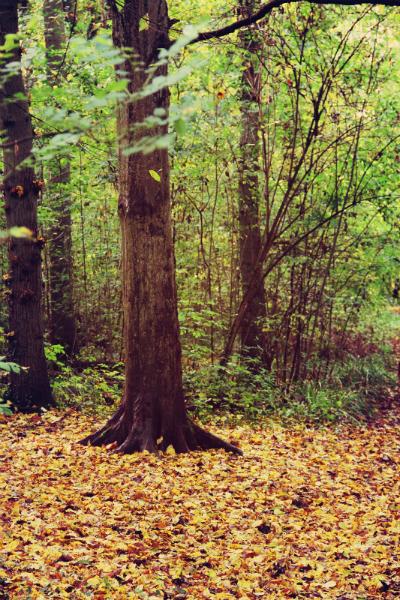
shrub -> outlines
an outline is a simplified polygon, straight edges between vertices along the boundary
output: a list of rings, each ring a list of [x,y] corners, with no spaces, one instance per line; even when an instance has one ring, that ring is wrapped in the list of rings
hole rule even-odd
[[[216,365],[186,372],[184,377],[185,389],[189,409],[193,410],[201,419],[217,414],[228,414],[236,417],[240,415],[248,419],[255,419],[266,416],[272,416],[290,420],[295,419],[324,423],[337,421],[343,419],[360,420],[371,414],[379,400],[386,398],[390,390],[396,383],[396,378],[391,369],[390,353],[387,349],[381,353],[368,354],[363,357],[356,357],[348,354],[346,360],[335,362],[333,373],[328,380],[322,381],[309,380],[295,383],[290,386],[279,386],[275,381],[274,375],[261,368],[255,372],[254,363],[235,357],[224,367]]]
[[[254,361],[240,359],[235,355],[226,366],[214,365],[201,368],[188,370],[184,374],[184,387],[189,409],[193,410],[201,417],[205,417],[213,413],[229,413],[233,415],[241,414],[253,419],[269,413],[276,408],[275,403],[280,392],[274,382],[274,377],[268,372],[261,368],[256,372]]]

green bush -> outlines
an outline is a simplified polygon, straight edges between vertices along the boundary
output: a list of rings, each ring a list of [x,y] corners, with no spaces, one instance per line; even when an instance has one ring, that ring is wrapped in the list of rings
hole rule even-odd
[[[389,390],[397,383],[391,364],[392,352],[387,348],[362,358],[348,355],[344,361],[335,363],[332,373],[326,381],[307,380],[287,386],[278,385],[273,374],[262,368],[253,361],[234,356],[226,366],[212,365],[189,369],[184,372],[184,386],[188,409],[192,411],[201,419],[218,416],[255,420],[265,417],[279,418],[290,421],[297,419],[319,423],[327,423],[345,419],[360,420],[372,413],[378,401],[387,397]],[[45,350],[52,375],[52,388],[58,407],[72,407],[87,413],[107,414],[114,410],[121,400],[123,383],[123,366],[121,362],[111,366],[101,363],[78,370],[67,363],[61,346],[50,346]]]
[[[93,368],[85,368],[80,372],[76,372],[69,366],[64,366],[60,372],[52,378],[52,387],[54,396],[57,406],[64,408],[68,407],[76,409],[88,414],[107,414],[116,408],[121,399],[122,392],[123,376],[122,368],[120,363],[111,367],[102,363]]]
[[[4,357],[0,357],[0,372],[9,373],[14,373],[19,374],[27,370],[27,369],[13,362],[7,361]],[[10,402],[1,397],[0,398],[0,415],[9,416],[13,414],[13,410],[12,410]],[[1,383],[0,386],[6,388],[6,386]]]
[[[362,358],[347,357],[345,361],[336,363],[333,372],[328,381],[317,381],[309,380],[295,383],[290,386],[280,386],[275,382],[274,375],[261,368],[257,370],[255,364],[235,356],[226,366],[213,365],[196,370],[189,370],[184,374],[185,391],[189,409],[194,411],[200,418],[224,414],[235,416],[239,415],[251,420],[267,416],[289,420],[298,419],[320,423],[334,422],[340,420],[360,420],[371,414],[378,401],[385,398],[396,383],[390,360],[391,354],[388,348],[380,353],[375,353]]]
[[[318,382],[304,382],[296,386],[286,394],[285,400],[281,408],[281,413],[282,417],[291,419],[292,418],[321,423],[332,422],[348,418],[357,419],[367,411],[365,400],[354,390],[339,388],[334,388]]]
[[[336,364],[332,378],[334,383],[339,386],[357,391],[358,394],[370,400],[375,401],[382,399],[387,395],[388,389],[393,388],[396,384],[396,375],[393,367],[392,360],[393,352],[387,347],[381,349],[380,353],[375,353],[363,358],[359,358],[349,357],[345,362]]]
[[[269,414],[276,409],[276,399],[280,396],[272,374],[261,368],[256,371],[254,361],[240,359],[235,355],[226,366],[214,365],[195,370],[189,370],[184,373],[184,385],[188,408],[194,411],[199,417],[206,417],[212,414],[228,413],[232,415],[243,415],[251,419]]]

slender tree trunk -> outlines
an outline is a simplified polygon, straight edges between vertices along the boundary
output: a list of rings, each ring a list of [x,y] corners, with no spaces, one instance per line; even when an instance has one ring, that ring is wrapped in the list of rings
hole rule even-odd
[[[61,344],[69,355],[74,352],[76,341],[76,326],[73,297],[73,283],[71,202],[70,193],[68,188],[70,180],[70,160],[66,157],[55,157],[50,163],[49,167],[48,196],[51,200],[50,206],[52,210],[54,221],[48,233],[50,248],[50,278],[49,282],[51,305],[49,329],[51,342],[55,344]],[[44,27],[48,72],[48,79],[49,83],[55,83],[63,74],[59,72],[62,67],[65,44],[65,30],[63,6],[62,0],[44,0],[43,5]]]
[[[260,71],[257,67],[257,53],[260,49],[260,40],[258,32],[253,29],[243,29],[239,36],[243,59],[243,69],[240,95],[241,111],[241,124],[242,130],[240,142],[239,177],[239,215],[240,237],[240,266],[243,296],[246,292],[254,279],[254,270],[261,247],[261,237],[259,219],[259,134],[260,124],[259,107]],[[266,337],[263,331],[263,325],[266,315],[264,283],[261,274],[262,265],[260,265],[260,273],[257,278],[258,284],[257,289],[250,302],[245,316],[242,322],[240,332],[242,354],[252,359],[256,359],[263,365],[269,368],[271,361],[266,346]],[[246,17],[254,13],[258,7],[258,0],[239,0],[239,13],[241,17]]]
[[[25,92],[20,65],[20,50],[18,41],[7,56],[4,52],[0,60],[0,121],[3,132],[4,179],[3,188],[7,227],[26,227],[33,232],[33,240],[11,238],[9,245],[9,322],[10,358],[20,365],[29,368],[25,374],[11,374],[10,399],[17,408],[23,411],[29,411],[49,406],[52,400],[44,352],[42,313],[41,240],[37,238],[37,201],[40,184],[35,178],[32,166],[23,162],[32,157],[32,144],[33,132],[28,103],[24,98]],[[17,2],[13,0],[3,0],[0,11],[0,44],[4,45],[6,34],[16,34],[18,30]],[[11,77],[7,72],[8,62],[18,66]]]
[[[165,449],[171,444],[178,453],[196,449],[221,448],[237,452],[238,449],[203,430],[189,420],[186,414],[182,385],[181,356],[177,309],[174,256],[170,210],[169,157],[166,149],[157,149],[148,154],[138,153],[126,156],[124,150],[138,142],[143,135],[143,128],[138,130],[137,125],[153,114],[155,109],[163,109],[168,115],[169,101],[168,89],[133,103],[120,104],[118,113],[120,193],[118,206],[122,233],[122,264],[124,332],[125,381],[123,402],[116,413],[102,429],[85,439],[83,443],[95,445],[114,444],[117,451],[126,453],[145,450],[152,452]],[[132,49],[136,59],[135,64],[128,60],[121,66],[129,78],[129,92],[136,93],[144,87],[147,76],[146,69],[158,56],[158,50],[168,44],[168,13],[166,0],[125,0],[123,10],[113,6],[113,33],[115,46]],[[158,137],[167,133],[167,125],[146,129],[144,135]],[[157,75],[167,75],[167,66],[159,69]],[[150,171],[158,172],[160,182],[151,176]]]

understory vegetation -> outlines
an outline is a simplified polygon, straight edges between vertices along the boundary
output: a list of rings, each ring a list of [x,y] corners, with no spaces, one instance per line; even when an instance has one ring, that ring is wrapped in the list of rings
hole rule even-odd
[[[254,374],[253,365],[248,365],[234,356],[227,366],[209,366],[187,371],[184,375],[185,392],[189,410],[202,420],[218,415],[230,419],[258,420],[261,416],[286,419],[301,419],[323,423],[345,419],[362,420],[374,414],[384,400],[391,397],[395,389],[397,380],[393,367],[394,360],[389,347],[384,349],[364,358],[349,357],[346,362],[336,365],[329,381],[316,382],[312,380],[294,384],[288,388],[278,384],[270,373],[261,368]],[[119,363],[109,365],[96,363],[95,367],[77,368],[58,362],[58,366],[53,375],[52,383],[57,405],[61,408],[74,408],[88,414],[109,414],[115,409],[120,400],[123,388],[123,365]]]
[[[202,420],[218,417],[232,421],[258,421],[261,417],[278,418],[289,424],[293,420],[301,419],[317,424],[345,420],[362,421],[371,417],[396,393],[397,379],[397,356],[392,344],[386,341],[394,338],[399,328],[400,318],[395,312],[379,322],[379,335],[367,337],[359,333],[347,340],[349,347],[341,351],[328,375],[316,380],[312,376],[307,380],[286,385],[278,380],[274,372],[268,371],[254,359],[244,359],[238,355],[233,355],[227,365],[211,364],[200,360],[196,366],[186,365],[184,371],[184,387],[187,406],[191,413]],[[45,349],[55,401],[60,409],[72,408],[88,415],[107,415],[112,413],[119,403],[123,392],[124,372],[123,362],[99,362],[95,355],[84,352],[72,361],[67,358],[62,345],[49,345]],[[4,399],[0,406],[0,414],[12,414],[11,405]],[[8,367],[5,363],[0,388],[6,393]]]
[[[254,419],[265,416],[327,421],[370,415],[376,403],[395,383],[390,341],[395,335],[397,315],[386,310],[398,277],[399,218],[396,183],[399,170],[400,104],[392,90],[399,80],[397,10],[300,4],[287,7],[245,33],[201,45],[189,45],[209,15],[208,3],[175,2],[169,9],[182,31],[195,12],[197,24],[168,59],[173,79],[168,137],[171,161],[171,198],[185,392],[188,408],[201,418],[223,413]],[[108,8],[100,2],[84,3],[67,13],[61,49],[49,47],[40,0],[33,0],[20,16],[23,75],[29,98],[35,135],[33,151],[40,186],[38,203],[39,237],[43,242],[44,312],[47,360],[56,404],[91,412],[112,412],[121,397],[123,384],[122,305],[120,278],[121,253],[117,214],[118,172],[114,114],[116,103],[125,101],[127,77],[114,78],[121,51],[112,46]],[[4,287],[1,314],[3,355],[7,354],[7,299],[12,291],[5,243],[1,255]],[[249,301],[247,315],[238,323],[246,294],[261,283],[249,283],[250,272],[261,279],[262,295]],[[222,20],[226,2],[213,3],[212,15]],[[69,318],[66,326],[57,330],[61,309]],[[251,319],[257,330],[251,341],[245,340]],[[158,182],[163,173],[151,169],[146,176]],[[65,236],[61,250],[52,240]],[[61,287],[70,290],[63,299],[57,290]],[[8,412],[6,397],[0,410]],[[61,179],[53,173],[66,169]]]
[[[382,337],[387,339],[397,331],[399,326],[397,314],[392,312],[391,318],[380,321],[380,333],[373,342],[359,334],[347,340],[349,346],[335,362],[329,375],[320,380],[311,379],[287,385],[279,382],[274,375],[253,360],[234,355],[227,365],[209,364],[184,369],[184,388],[188,410],[203,421],[217,417],[233,421],[243,420],[256,421],[262,417],[279,418],[288,423],[300,419],[316,423],[336,422],[342,420],[362,421],[378,413],[385,401],[393,397],[397,384],[397,363],[392,344],[385,343]],[[87,355],[85,360],[68,361],[61,345],[46,347],[46,355],[49,362],[52,385],[57,405],[60,409],[73,408],[89,415],[111,414],[119,404],[123,389],[123,362],[102,363]]]

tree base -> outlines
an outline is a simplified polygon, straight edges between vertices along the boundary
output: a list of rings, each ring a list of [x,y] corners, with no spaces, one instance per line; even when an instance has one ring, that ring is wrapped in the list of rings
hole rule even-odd
[[[174,428],[168,433],[161,434],[158,439],[154,433],[154,428],[149,421],[143,423],[129,417],[122,404],[115,414],[102,428],[80,441],[82,445],[99,446],[110,446],[113,452],[127,454],[145,451],[152,453],[164,451],[171,445],[177,453],[181,453],[198,450],[220,449],[240,455],[244,454],[240,449],[203,429],[185,417],[183,423],[176,423]]]

